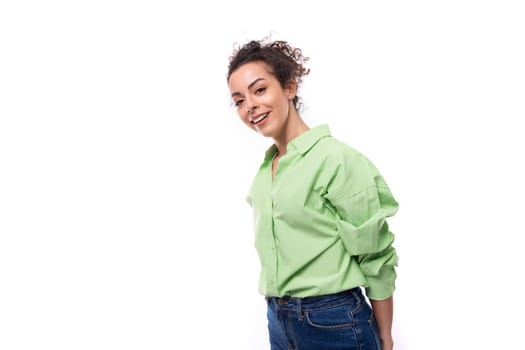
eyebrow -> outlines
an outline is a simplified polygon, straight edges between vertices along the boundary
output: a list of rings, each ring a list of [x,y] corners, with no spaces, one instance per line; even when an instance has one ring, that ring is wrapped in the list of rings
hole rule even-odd
[[[256,79],[248,85],[248,89],[250,89],[252,87],[258,82],[262,80],[264,80],[264,78],[258,78]],[[236,92],[232,93],[231,97],[242,95],[238,92]]]

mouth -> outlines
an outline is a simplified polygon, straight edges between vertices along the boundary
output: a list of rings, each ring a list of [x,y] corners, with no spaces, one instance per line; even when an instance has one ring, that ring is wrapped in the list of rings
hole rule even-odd
[[[257,118],[249,121],[253,124],[256,125],[260,123],[264,120],[266,119],[269,114],[269,112],[259,115]]]

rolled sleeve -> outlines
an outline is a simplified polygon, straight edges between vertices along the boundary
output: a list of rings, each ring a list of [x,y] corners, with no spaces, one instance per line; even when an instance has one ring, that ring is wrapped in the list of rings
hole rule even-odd
[[[347,252],[356,259],[362,272],[367,279],[366,292],[369,299],[380,300],[388,298],[393,294],[395,287],[396,273],[395,268],[398,262],[398,257],[395,249],[392,245],[394,241],[394,235],[390,230],[386,219],[394,215],[398,209],[398,205],[385,182],[371,164],[366,171],[345,172],[348,176],[345,181],[335,181],[340,184],[347,184],[336,188],[332,188],[331,195],[328,199],[335,212],[337,229],[341,240]],[[367,184],[360,189],[350,188],[352,182],[362,184]],[[341,178],[343,175],[339,173],[337,177]],[[352,193],[345,197],[344,193]]]

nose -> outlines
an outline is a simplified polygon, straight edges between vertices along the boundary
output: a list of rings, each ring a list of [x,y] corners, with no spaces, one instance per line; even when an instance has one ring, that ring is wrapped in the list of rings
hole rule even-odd
[[[256,103],[253,99],[247,99],[246,102],[246,113],[248,113],[249,114],[254,112],[258,105]]]

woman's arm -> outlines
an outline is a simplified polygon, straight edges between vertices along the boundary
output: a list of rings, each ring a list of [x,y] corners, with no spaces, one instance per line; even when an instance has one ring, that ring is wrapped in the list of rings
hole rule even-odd
[[[390,297],[384,300],[370,300],[375,318],[378,325],[380,335],[382,343],[382,350],[392,350],[393,348],[392,326],[393,318],[393,297]]]

